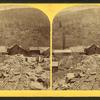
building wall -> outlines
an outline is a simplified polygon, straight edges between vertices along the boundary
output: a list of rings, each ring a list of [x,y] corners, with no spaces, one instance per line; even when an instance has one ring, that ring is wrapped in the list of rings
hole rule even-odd
[[[8,53],[9,55],[22,54],[27,55],[27,51],[19,47],[13,47],[9,49],[8,48]]]
[[[95,54],[100,54],[100,48],[96,48],[98,47],[94,48],[89,48],[85,49],[85,53],[88,55]]]
[[[32,51],[28,51],[28,56],[35,56],[40,54],[40,50],[30,50]]]

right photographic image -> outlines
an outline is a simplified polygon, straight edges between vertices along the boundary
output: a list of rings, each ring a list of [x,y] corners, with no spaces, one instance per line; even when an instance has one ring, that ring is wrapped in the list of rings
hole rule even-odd
[[[100,6],[94,5],[82,5],[78,6],[75,6],[70,8],[66,8],[59,12],[58,13],[53,20],[52,37],[52,76],[53,82],[52,80],[53,86],[53,90],[100,90]]]

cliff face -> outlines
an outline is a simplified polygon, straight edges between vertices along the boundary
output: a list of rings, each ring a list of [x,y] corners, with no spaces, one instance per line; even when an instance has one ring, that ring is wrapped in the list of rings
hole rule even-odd
[[[66,48],[72,46],[82,45],[86,45],[95,44],[100,45],[100,37],[99,39],[100,35],[100,7],[95,8],[92,7],[87,9],[82,9],[82,11],[80,7],[80,10],[74,10],[74,8],[70,10],[65,10],[61,12],[56,15],[53,21],[53,48],[55,48],[62,49],[64,44],[65,49]],[[64,43],[64,39],[65,37],[65,41]],[[60,41],[57,41],[58,40]]]
[[[1,10],[0,13],[0,45],[4,45],[11,46],[11,45],[16,43],[23,46],[23,47],[27,47],[26,48],[30,46],[49,46],[50,29],[49,20],[48,18],[43,12],[33,8],[12,8],[14,9]]]

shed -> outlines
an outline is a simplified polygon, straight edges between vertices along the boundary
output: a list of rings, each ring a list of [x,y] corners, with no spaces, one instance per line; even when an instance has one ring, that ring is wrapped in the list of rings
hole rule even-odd
[[[47,49],[43,52],[42,53],[43,56],[47,58],[51,57],[50,56],[50,48]]]
[[[41,54],[50,48],[48,47],[39,47],[40,52]]]
[[[31,56],[33,56],[40,55],[40,51],[38,47],[30,47],[28,51],[28,55]]]
[[[24,49],[20,46],[16,44],[11,47],[7,49],[8,53],[8,55],[12,55],[19,54],[27,55],[27,50]]]
[[[100,54],[100,50],[99,46],[98,46],[94,44],[93,45],[89,46],[91,47],[85,48],[84,53],[85,51],[85,54],[89,55],[96,54]]]

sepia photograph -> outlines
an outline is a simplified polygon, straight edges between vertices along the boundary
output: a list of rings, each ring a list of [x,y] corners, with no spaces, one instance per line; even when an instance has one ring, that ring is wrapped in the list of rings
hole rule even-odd
[[[50,49],[50,23],[48,18],[46,14],[40,10],[35,8],[20,6],[8,5],[10,6],[4,5],[6,6],[0,6],[0,90],[48,90],[50,86]]]
[[[82,6],[77,6],[66,8],[59,12],[55,17],[53,21],[53,30],[52,37],[53,35],[52,44],[53,48],[52,57],[52,70],[53,76],[52,74],[53,82],[53,90],[100,90],[100,6],[90,5],[80,5]]]

